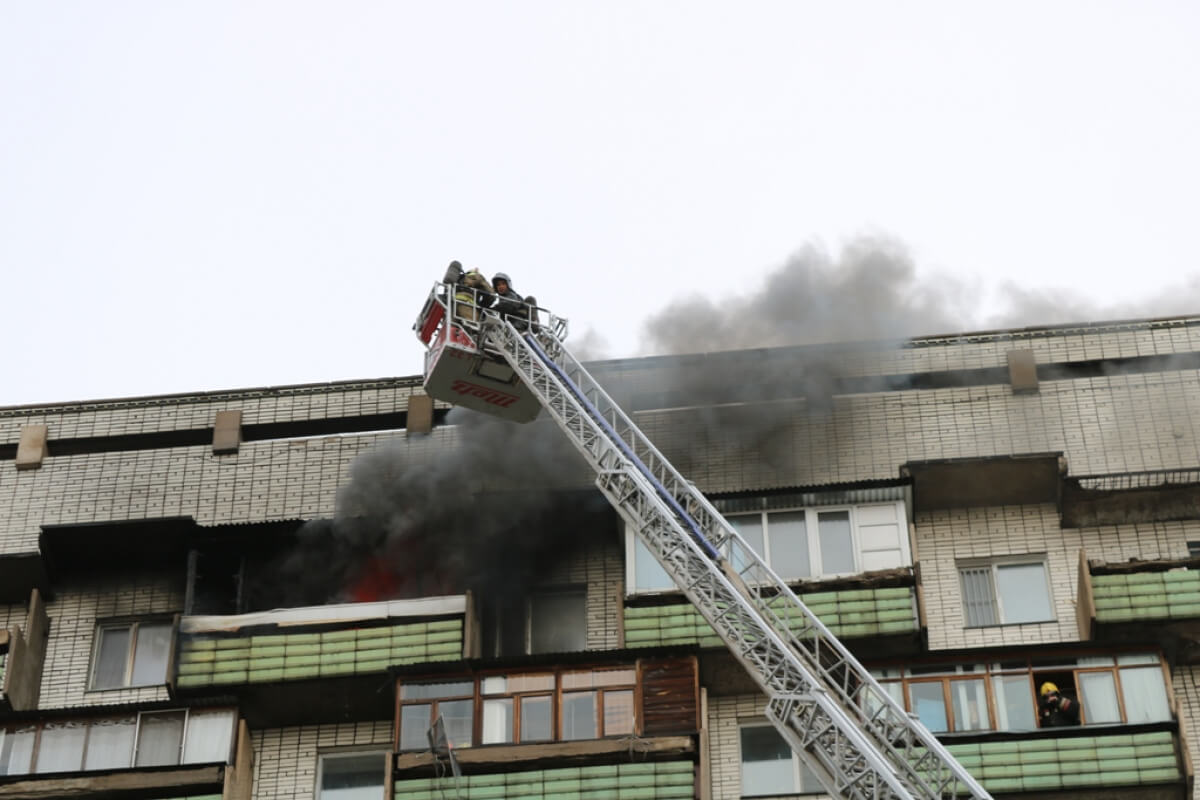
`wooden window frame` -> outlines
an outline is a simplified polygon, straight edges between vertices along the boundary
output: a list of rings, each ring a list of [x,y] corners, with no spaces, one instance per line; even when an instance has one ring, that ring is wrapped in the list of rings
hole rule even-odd
[[[631,735],[629,731],[609,734],[605,732],[604,694],[608,692],[631,692],[632,706],[631,733],[640,735],[641,723],[640,715],[641,693],[637,664],[619,666],[605,665],[558,667],[543,669],[492,670],[458,678],[444,675],[425,675],[397,680],[393,744],[395,752],[417,752],[425,748],[401,748],[401,716],[404,706],[430,704],[430,724],[436,718],[438,702],[473,699],[472,742],[468,745],[456,743],[456,747],[495,747],[568,741],[588,741],[588,739],[570,740],[562,739],[562,694],[590,691],[596,695],[597,740]],[[551,738],[525,741],[520,738],[520,702],[522,698],[548,695],[551,699]],[[483,701],[513,698],[513,742],[483,744]],[[483,694],[483,680],[496,677],[519,677],[545,675],[552,676],[554,688]],[[405,684],[464,683],[473,681],[474,693],[470,699],[467,695],[450,695],[406,700],[402,698]],[[585,673],[630,672],[630,681],[597,686],[564,689],[563,675]]]
[[[173,618],[149,618],[97,621],[94,631],[87,692],[106,692],[168,685],[171,677],[172,655],[175,649],[178,626],[173,623]],[[132,684],[133,673],[137,650],[138,631],[142,625],[151,626],[166,626],[171,633],[161,682],[141,684]],[[95,686],[100,650],[104,631],[129,630],[130,642],[126,652],[122,685],[100,688]]]

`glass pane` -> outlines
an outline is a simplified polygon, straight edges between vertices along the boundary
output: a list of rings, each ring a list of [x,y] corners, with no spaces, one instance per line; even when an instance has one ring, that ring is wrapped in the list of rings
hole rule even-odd
[[[319,800],[381,800],[384,786],[386,763],[385,757],[380,753],[339,756],[326,756],[322,759],[321,770],[321,783],[318,796]]]
[[[593,673],[593,685],[597,687],[612,686],[620,686],[631,685],[636,682],[635,670],[631,669],[619,669],[617,670],[598,670]]]
[[[979,568],[968,568],[960,570],[964,606],[966,613],[966,626],[973,627],[997,624],[997,620],[992,583],[992,574],[990,566]]]
[[[400,736],[399,749],[406,750],[428,749],[429,745],[427,737],[427,732],[431,724],[431,704],[415,704],[401,706]]]
[[[1119,674],[1125,711],[1128,723],[1135,724],[1171,720],[1171,715],[1162,670],[1158,665],[1149,667],[1125,668],[1120,670]],[[1093,720],[1090,712],[1085,705],[1084,710],[1089,722]]]
[[[941,681],[930,682],[913,683],[909,686],[912,710],[917,714],[921,722],[932,732],[948,732],[947,716]]]
[[[470,747],[473,742],[473,720],[474,700],[439,701],[437,711],[442,717],[444,721],[447,737],[453,747]]]
[[[103,628],[99,630],[100,641],[97,651],[92,688],[97,689],[105,689],[121,687],[125,684],[125,673],[130,644],[130,628]]]
[[[508,691],[507,686],[508,682],[506,676],[490,676],[481,679],[481,694],[486,695],[503,694]]]
[[[36,734],[36,727],[27,727],[5,730],[0,728],[0,775],[7,775],[26,774],[30,772],[32,755]]]
[[[795,764],[792,751],[786,742],[775,729],[769,726],[742,727],[740,731],[741,755],[742,796],[791,794],[797,790]]]
[[[985,683],[981,678],[973,680],[958,680],[950,682],[950,693],[956,731],[986,730],[991,728],[989,717]]]
[[[513,728],[513,698],[486,699],[483,704],[482,737],[482,744],[490,744],[509,743],[514,741]]]
[[[131,686],[140,686],[166,683],[166,670],[170,649],[172,631],[170,624],[140,624],[137,629],[137,637]]]
[[[639,591],[669,590],[675,588],[672,580],[641,540],[635,536],[634,543],[635,589]]]
[[[474,694],[474,681],[442,681],[433,682],[404,683],[401,687],[401,700],[430,699],[465,696]]]
[[[1111,671],[1099,672],[1079,673],[1078,678],[1081,695],[1080,700],[1088,724],[1117,723],[1121,721],[1119,708],[1116,695],[1114,679]]]
[[[1116,663],[1120,665],[1149,664],[1157,665],[1160,663],[1157,655],[1149,653],[1141,653],[1137,654],[1125,654],[1117,656]],[[1108,659],[1108,663],[1112,664],[1112,659]]]
[[[84,769],[93,770],[128,768],[132,763],[134,740],[136,728],[136,717],[93,721],[89,727]]]
[[[86,724],[76,722],[47,724],[43,728],[37,755],[36,772],[40,773],[70,771],[78,771],[82,768],[83,751],[87,730]]]
[[[809,547],[804,511],[769,513],[767,530],[770,548],[770,567],[781,577],[786,579],[808,577],[812,575],[809,554]]]
[[[143,713],[141,717],[135,765],[139,767],[179,764],[180,753],[184,727],[185,712],[167,712],[163,713]]]
[[[1046,577],[1046,570],[1044,564],[1022,564],[1020,565],[1002,565],[997,568],[997,590],[1004,623],[1009,624],[1044,621],[1054,619]]]
[[[187,721],[187,733],[184,749],[183,763],[227,763],[231,754],[235,717],[233,710],[203,710],[197,709],[191,711]]]
[[[1114,665],[1114,658],[1107,656],[1082,656],[1077,659],[1078,666],[1083,667],[1110,666]]]
[[[633,691],[614,691],[610,690],[605,692],[603,696],[604,712],[604,736],[624,735],[633,733]]]
[[[992,678],[993,691],[995,695],[998,719],[995,726],[999,730],[1033,730],[1036,726],[1034,711],[1035,704],[1027,675],[1006,675]]]
[[[530,600],[530,653],[552,653],[580,651],[586,649],[586,594],[582,591],[533,595]]]
[[[755,554],[765,560],[765,552],[763,536],[762,517],[761,513],[751,515],[733,515],[726,519]],[[734,568],[739,571],[747,566],[746,560],[734,549],[732,560]]]
[[[520,738],[522,742],[545,741],[552,739],[552,698],[548,696],[531,696],[520,698],[521,718],[521,731]]]
[[[594,692],[578,692],[562,694],[562,740],[587,739],[597,738],[597,720],[596,697]]]
[[[826,575],[856,572],[849,516],[849,511],[837,511],[818,513],[819,540],[821,553],[821,574]]]

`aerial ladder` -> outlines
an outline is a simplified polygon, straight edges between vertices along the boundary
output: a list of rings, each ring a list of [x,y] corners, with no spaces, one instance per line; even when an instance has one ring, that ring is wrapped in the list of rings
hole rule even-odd
[[[479,307],[457,292],[454,263],[443,280],[434,287],[413,329],[426,346],[425,387],[432,397],[516,421],[531,421],[544,408],[595,472],[597,486],[766,695],[766,715],[832,796],[857,800],[991,798],[917,718],[904,710],[747,544],[698,489],[681,476],[564,345],[568,321],[533,307],[526,316],[502,316]]]

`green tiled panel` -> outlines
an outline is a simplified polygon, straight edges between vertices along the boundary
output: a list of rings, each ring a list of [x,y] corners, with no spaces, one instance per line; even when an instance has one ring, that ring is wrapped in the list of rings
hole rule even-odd
[[[1200,617],[1200,571],[1182,571],[1109,575],[1093,575],[1092,580],[1097,622],[1128,622],[1157,619],[1184,619]]]
[[[458,796],[463,800],[631,800],[690,800],[693,796],[695,766],[691,760],[553,769],[514,773],[499,773],[465,776],[457,782]],[[454,796],[454,778],[437,779],[421,778],[396,781],[394,787],[394,800],[440,800],[446,796]]]
[[[183,688],[333,677],[385,671],[394,665],[456,660],[462,654],[462,619],[458,618],[362,629],[344,629],[314,633],[281,633],[234,637],[209,638],[183,637],[177,669],[177,685]]]
[[[913,632],[918,626],[911,587],[880,588],[813,593],[799,596],[810,610],[839,637],[850,638]],[[723,643],[692,605],[675,605],[625,608],[625,642],[630,648],[678,645],[697,645],[703,647],[718,647]],[[781,616],[799,616],[780,602]]]
[[[1142,734],[974,743],[968,744],[949,744],[948,749],[989,792],[1043,791],[1175,782],[1183,778],[1177,762],[1172,734],[1168,730]]]

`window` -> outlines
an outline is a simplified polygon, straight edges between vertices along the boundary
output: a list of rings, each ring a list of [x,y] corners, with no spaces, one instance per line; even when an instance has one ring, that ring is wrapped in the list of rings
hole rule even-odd
[[[1200,540],[1187,542],[1189,557],[1200,557]]]
[[[0,727],[0,775],[105,770],[182,764],[229,763],[237,714],[231,709],[180,709],[149,712],[106,718],[48,722],[38,725]]]
[[[768,724],[755,723],[741,726],[740,731],[741,772],[742,780],[741,796],[746,797],[788,795],[800,793],[823,793],[824,789],[810,769],[804,764],[774,727]]]
[[[317,800],[383,800],[388,757],[386,752],[360,752],[321,755],[318,766]]]
[[[1048,581],[1048,572],[1044,557],[1036,556],[1019,559],[1007,559],[990,563],[978,563],[960,566],[959,571],[967,627],[1054,621],[1054,616]]]
[[[1079,698],[1084,725],[1149,723],[1172,719],[1162,665],[1158,655],[1141,653],[1112,656],[1058,656],[1036,662],[1024,659],[992,663],[944,665],[923,665],[871,670],[882,687],[934,733],[958,733],[993,730],[1004,731],[1032,730],[1037,728],[1037,686],[1049,679],[1069,696]]]
[[[586,650],[587,615],[586,610],[586,591],[581,589],[538,593],[532,595],[529,599],[527,638],[529,654],[556,653]]]
[[[134,622],[115,624],[105,624],[98,626],[92,664],[91,689],[101,690],[164,684],[172,643],[173,625],[168,622]]]
[[[727,512],[726,518],[744,540],[782,579],[790,580],[828,577],[904,566],[911,563],[903,502],[888,502],[840,507],[771,510],[751,513]],[[627,584],[636,592],[673,590],[674,585],[652,554],[631,531],[627,531]]]
[[[399,750],[428,750],[427,731],[440,714],[445,722],[448,737],[454,747],[588,739],[629,735],[635,731],[635,668],[600,668],[486,675],[473,680],[404,682],[400,687]],[[477,707],[481,718],[476,726],[474,712]]]

